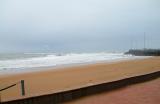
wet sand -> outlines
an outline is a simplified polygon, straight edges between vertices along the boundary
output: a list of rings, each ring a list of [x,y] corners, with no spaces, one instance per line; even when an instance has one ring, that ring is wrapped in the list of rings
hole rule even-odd
[[[25,96],[21,96],[20,88],[20,84],[14,87],[9,89],[2,92],[1,93],[1,101],[6,102],[4,101],[9,101],[13,100],[20,99],[37,96],[65,91],[73,89],[100,84],[119,80],[131,77],[136,76],[142,75],[158,71],[160,71],[160,57],[151,57],[153,58],[141,59],[110,63],[100,63],[91,65],[73,66],[75,67],[60,68],[60,70],[51,70],[43,71],[28,73],[10,75],[6,75],[0,76],[0,89],[12,84],[19,82],[21,80],[25,80],[25,86],[26,94]]]
[[[64,103],[67,104],[159,104],[160,100],[160,78],[150,81],[138,84],[132,85],[122,88],[115,90],[105,92],[98,94],[97,94],[90,96],[84,97],[80,99],[74,100],[70,102]]]

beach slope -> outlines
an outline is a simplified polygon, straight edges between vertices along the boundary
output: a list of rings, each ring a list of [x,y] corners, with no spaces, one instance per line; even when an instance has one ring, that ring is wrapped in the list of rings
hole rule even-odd
[[[0,76],[0,89],[5,87],[6,86],[16,83],[21,80],[25,80],[25,87],[26,95],[24,96],[21,95],[20,84],[2,92],[1,93],[1,101],[3,102],[32,97],[43,95],[51,94],[80,88],[99,84],[104,83],[116,81],[136,76],[144,75],[147,74],[160,71],[160,57],[151,57],[151,58],[132,60],[127,60],[119,62],[107,63],[100,63],[89,65],[84,65],[76,66],[72,67],[60,68],[56,70],[50,70],[28,73],[19,74],[7,75]]]

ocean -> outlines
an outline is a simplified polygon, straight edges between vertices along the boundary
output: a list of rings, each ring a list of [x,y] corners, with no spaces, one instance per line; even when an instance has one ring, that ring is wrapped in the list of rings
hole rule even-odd
[[[101,52],[97,53],[67,53],[63,54],[51,53],[20,53],[4,54],[0,54],[0,74],[13,73],[17,72],[32,71],[40,69],[44,67],[53,67],[67,65],[79,64],[94,63],[104,61],[110,62],[120,60],[133,59],[137,58],[141,58],[143,57],[128,55],[123,54],[125,53],[114,53]]]

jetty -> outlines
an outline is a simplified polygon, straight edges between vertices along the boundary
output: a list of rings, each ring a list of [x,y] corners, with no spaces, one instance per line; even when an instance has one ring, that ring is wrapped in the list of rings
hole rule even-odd
[[[160,49],[130,49],[129,51],[124,54],[129,54],[137,56],[160,56]]]

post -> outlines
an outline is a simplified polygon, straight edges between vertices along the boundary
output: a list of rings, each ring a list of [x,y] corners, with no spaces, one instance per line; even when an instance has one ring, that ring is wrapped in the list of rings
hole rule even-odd
[[[21,80],[21,92],[22,96],[25,96],[25,89],[24,80]]]

